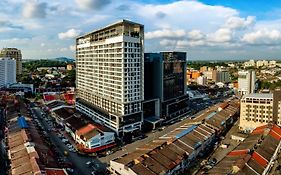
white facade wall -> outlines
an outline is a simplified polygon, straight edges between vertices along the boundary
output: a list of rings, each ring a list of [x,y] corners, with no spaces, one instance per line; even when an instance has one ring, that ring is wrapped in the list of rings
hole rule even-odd
[[[255,61],[254,60],[250,60],[244,63],[244,67],[254,67],[255,65]]]
[[[130,168],[129,168],[123,164],[119,163],[115,161],[111,160],[110,162],[110,166],[109,169],[112,175],[138,175]]]
[[[197,78],[197,84],[200,85],[206,85],[207,83],[207,77],[205,76],[201,76]]]
[[[260,126],[262,126],[273,122],[273,98],[272,94],[268,94],[268,97],[249,97],[245,96],[241,99],[240,104],[240,113],[239,128],[242,130],[251,131]]]
[[[254,93],[256,88],[255,86],[256,78],[255,71],[251,70],[249,71],[239,71],[238,74],[238,93],[242,95],[253,93]]]
[[[96,148],[110,144],[115,142],[115,137],[113,132],[104,132],[103,135],[99,134],[88,140],[86,140],[86,141],[78,137],[80,136],[76,135],[76,142],[77,142],[84,145],[85,148],[90,149]]]
[[[262,67],[264,67],[262,66],[267,67],[269,64],[270,63],[266,60],[260,60],[256,62],[256,67],[259,67],[257,68]]]
[[[8,86],[8,85],[16,83],[16,61],[12,59],[6,58],[0,58],[0,88]]]
[[[206,76],[208,80],[212,80],[213,76],[213,71],[205,71],[203,72],[204,76]]]
[[[143,26],[138,24],[125,21],[122,23],[117,23],[100,30],[96,31],[84,36],[78,38],[76,46],[77,68],[77,86],[78,92],[77,97],[102,110],[109,114],[109,116],[103,116],[86,107],[82,104],[77,103],[77,109],[93,118],[97,118],[100,123],[118,132],[122,129],[120,125],[122,121],[121,116],[125,116],[142,112],[141,103],[144,99],[143,80],[144,73],[143,52]],[[139,32],[139,37],[132,36],[131,34],[136,31]],[[140,128],[139,122],[136,122],[137,126],[135,130]],[[121,126],[124,128],[129,126]],[[94,40],[96,36],[98,39]],[[135,126],[134,124],[130,126]]]

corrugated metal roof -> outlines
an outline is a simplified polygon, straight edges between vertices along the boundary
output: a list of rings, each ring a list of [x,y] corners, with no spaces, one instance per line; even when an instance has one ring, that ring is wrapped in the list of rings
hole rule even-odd
[[[174,137],[176,137],[176,139],[178,139],[185,135],[189,133],[198,127],[196,126],[198,125],[193,125],[191,126],[178,134]]]

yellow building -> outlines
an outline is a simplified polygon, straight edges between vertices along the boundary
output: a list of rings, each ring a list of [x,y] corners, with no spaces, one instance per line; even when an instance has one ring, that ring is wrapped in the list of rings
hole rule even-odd
[[[246,95],[242,97],[240,105],[241,105],[240,112],[240,119],[239,128],[242,130],[250,131],[258,127],[269,123],[273,123],[279,125],[280,127],[281,123],[281,91],[279,90],[275,90],[274,93],[254,93]]]

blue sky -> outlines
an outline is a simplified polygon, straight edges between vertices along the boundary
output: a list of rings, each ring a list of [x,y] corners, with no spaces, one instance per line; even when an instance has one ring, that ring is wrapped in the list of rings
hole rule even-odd
[[[166,50],[187,51],[189,59],[197,60],[202,59],[280,59],[281,55],[281,4],[280,0],[257,0],[255,1],[245,0],[145,0],[60,0],[0,0],[0,47],[16,47],[22,50],[24,59],[35,59],[65,56],[74,58],[74,51],[75,37],[82,34],[124,18],[138,22],[145,25],[145,52],[153,52]]]

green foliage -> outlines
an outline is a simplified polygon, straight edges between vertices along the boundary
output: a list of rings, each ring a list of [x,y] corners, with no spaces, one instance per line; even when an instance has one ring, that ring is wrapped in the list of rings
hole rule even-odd
[[[277,87],[281,87],[281,82],[279,79],[278,81],[273,83],[266,81],[257,81],[259,89],[268,89],[273,90],[277,88]]]
[[[67,76],[63,78],[61,84],[63,86],[75,86],[76,75],[76,71],[74,69],[72,70],[67,71],[66,75]]]
[[[66,66],[66,64],[68,63],[59,61],[51,60],[34,60],[32,61],[24,62],[23,64],[23,68],[26,68],[29,72],[33,72],[34,71],[39,67],[61,67]]]

